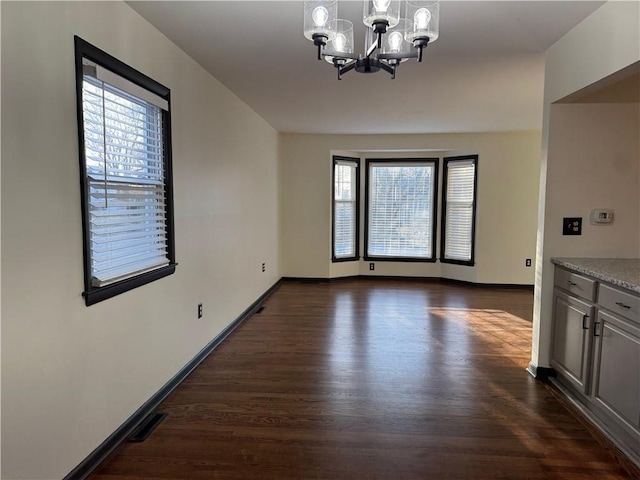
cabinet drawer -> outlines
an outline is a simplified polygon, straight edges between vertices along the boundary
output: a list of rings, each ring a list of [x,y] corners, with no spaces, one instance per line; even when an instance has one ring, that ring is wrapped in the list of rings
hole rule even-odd
[[[636,323],[640,323],[640,297],[614,288],[607,285],[602,284],[600,285],[598,302],[600,306],[623,317]]]
[[[561,268],[555,267],[555,273],[554,284],[558,287],[570,292],[575,295],[590,301],[595,301],[596,281]]]

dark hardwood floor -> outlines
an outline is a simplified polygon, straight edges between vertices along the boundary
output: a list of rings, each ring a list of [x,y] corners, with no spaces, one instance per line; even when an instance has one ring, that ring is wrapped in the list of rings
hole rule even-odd
[[[157,410],[169,415],[144,443],[125,443],[95,471],[92,480],[159,479],[318,479],[337,480],[376,479],[631,479],[613,458],[542,384],[524,372],[530,359],[532,295],[529,291],[470,287],[439,283],[362,279],[325,283],[285,283],[265,302],[265,309],[242,324]]]

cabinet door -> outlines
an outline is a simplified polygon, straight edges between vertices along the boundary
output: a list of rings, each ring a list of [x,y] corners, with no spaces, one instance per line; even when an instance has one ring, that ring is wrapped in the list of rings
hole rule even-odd
[[[599,312],[594,332],[596,339],[594,362],[594,379],[593,400],[615,418],[623,421],[636,429],[640,428],[640,328],[631,324],[616,316],[603,312]]]
[[[553,315],[554,321],[552,351],[552,365],[563,379],[567,381],[581,394],[588,394],[590,375],[590,362],[592,338],[591,333],[592,328],[593,310],[592,306],[573,297],[557,291],[554,297],[554,310]]]

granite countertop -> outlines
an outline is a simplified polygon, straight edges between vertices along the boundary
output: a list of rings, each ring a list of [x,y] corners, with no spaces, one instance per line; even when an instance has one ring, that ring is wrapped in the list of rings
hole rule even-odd
[[[640,259],[600,258],[554,258],[551,259],[552,263],[566,268],[573,271],[587,275],[599,280],[621,287],[640,294]]]

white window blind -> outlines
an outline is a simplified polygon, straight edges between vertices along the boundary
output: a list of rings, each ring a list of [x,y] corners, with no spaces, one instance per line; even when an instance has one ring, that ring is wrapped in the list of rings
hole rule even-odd
[[[452,260],[468,261],[472,259],[472,239],[474,203],[475,165],[472,160],[452,161],[447,164],[445,227],[444,258]]]
[[[90,249],[92,286],[101,287],[168,264],[167,249],[165,178],[163,154],[162,109],[156,105],[117,88],[90,75],[84,74],[82,100],[86,174],[88,190],[87,204],[90,227]]]
[[[336,259],[356,257],[357,207],[357,190],[356,185],[357,163],[344,160],[336,160],[334,164],[334,235],[333,239],[334,245],[334,256]]]
[[[433,258],[434,195],[435,163],[369,163],[369,187],[367,254],[371,256],[428,259]]]

